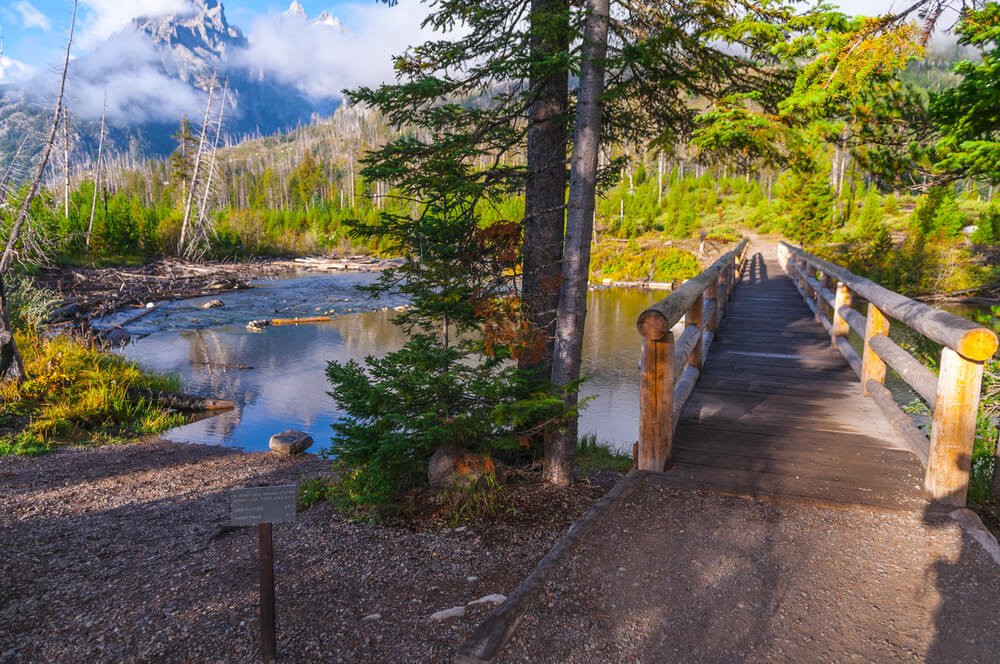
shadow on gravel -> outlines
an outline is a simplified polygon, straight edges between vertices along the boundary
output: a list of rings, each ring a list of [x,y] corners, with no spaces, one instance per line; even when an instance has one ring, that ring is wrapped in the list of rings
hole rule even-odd
[[[151,444],[108,445],[97,447],[67,448],[53,451],[44,456],[44,463],[38,462],[43,457],[0,457],[0,475],[3,479],[2,484],[5,493],[12,496],[30,493],[38,490],[43,486],[52,488],[59,485],[60,480],[73,484],[98,482],[118,476],[132,475],[183,464],[197,463],[242,453],[236,448],[157,441]],[[178,450],[183,450],[182,456],[178,454]]]
[[[928,664],[948,664],[959,662],[993,664],[1000,658],[1000,567],[980,543],[976,542],[966,530],[962,529],[960,550],[953,558],[941,558],[934,562],[927,572],[933,579],[942,600],[934,615],[935,637],[925,656]],[[947,510],[939,506],[931,506],[924,512],[924,523],[931,528],[955,527],[955,523],[948,515]]]
[[[117,661],[126,654],[129,661],[192,661],[189,639],[196,630],[225,633],[243,613],[252,620],[256,590],[256,538],[252,527],[227,532],[219,528],[228,522],[230,486],[248,486],[295,482],[297,476],[317,468],[309,461],[260,458],[262,468],[221,473],[216,489],[197,486],[197,465],[237,453],[223,448],[199,447],[180,453],[172,446],[149,449],[108,448],[108,453],[124,460],[95,469],[81,463],[104,451],[92,450],[86,456],[69,453],[55,463],[57,475],[21,489],[18,514],[6,514],[0,524],[4,553],[0,565],[0,662]],[[281,523],[274,528],[279,550],[284,530],[295,526]],[[104,484],[81,489],[72,486],[82,480]],[[144,499],[145,492],[161,497]]]

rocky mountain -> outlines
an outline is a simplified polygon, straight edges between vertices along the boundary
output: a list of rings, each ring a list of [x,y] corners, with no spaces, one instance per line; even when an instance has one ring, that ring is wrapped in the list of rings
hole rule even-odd
[[[240,28],[229,23],[220,0],[190,0],[190,12],[135,18],[130,25],[72,63],[68,87],[68,103],[74,122],[79,158],[85,161],[90,151],[96,152],[96,140],[103,99],[107,94],[111,147],[132,152],[135,157],[165,155],[175,148],[172,137],[183,115],[198,120],[204,108],[206,93],[213,76],[229,85],[225,132],[234,138],[250,135],[268,135],[310,122],[315,115],[330,115],[338,105],[338,98],[304,94],[298,86],[252,64],[250,43]],[[5,168],[23,141],[27,147],[18,160],[23,162],[40,149],[38,130],[46,125],[53,87],[47,74],[23,86],[0,86],[0,170]],[[320,26],[338,31],[343,30],[338,19],[327,12],[310,21],[301,5],[295,0],[279,20],[287,20],[284,30]]]

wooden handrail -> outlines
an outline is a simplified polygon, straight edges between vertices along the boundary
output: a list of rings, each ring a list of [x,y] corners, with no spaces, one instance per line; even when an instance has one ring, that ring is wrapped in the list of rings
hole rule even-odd
[[[693,390],[730,296],[742,273],[749,243],[744,238],[736,248],[726,253],[700,274],[684,283],[665,298],[646,309],[637,319],[637,328],[643,339],[641,362],[640,407],[640,432],[638,450],[638,469],[660,471],[670,466],[674,431],[682,409]],[[685,328],[675,341],[672,328],[684,317]]]
[[[997,334],[969,320],[934,308],[894,292],[785,242],[780,242],[778,248],[779,263],[795,284],[816,316],[831,334],[831,342],[848,361],[860,378],[862,393],[872,398],[925,466],[924,488],[932,499],[949,505],[964,505],[966,499],[984,362],[992,357],[998,346]],[[896,320],[942,346],[939,375],[935,374],[889,338],[890,319]],[[932,413],[929,440],[898,405],[884,385],[887,367],[893,369],[927,404]],[[863,340],[863,351],[860,356],[847,339],[852,330]],[[868,301],[866,317],[850,306],[855,296]],[[835,290],[829,288],[835,278],[837,282]]]

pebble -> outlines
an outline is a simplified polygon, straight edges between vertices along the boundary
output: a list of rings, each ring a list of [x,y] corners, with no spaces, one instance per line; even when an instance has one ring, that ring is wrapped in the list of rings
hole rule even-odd
[[[478,576],[467,576],[466,579],[467,582],[472,583],[476,582],[480,579],[479,578]]]
[[[381,620],[382,616],[378,613],[375,613],[364,616],[361,621],[374,621]]]
[[[461,618],[465,616],[465,606],[458,606],[447,609],[444,609],[431,614],[430,619],[438,622],[453,618]]]
[[[472,601],[467,604],[467,606],[482,604],[490,604],[495,605],[503,603],[507,598],[505,595],[497,593],[493,593]]]

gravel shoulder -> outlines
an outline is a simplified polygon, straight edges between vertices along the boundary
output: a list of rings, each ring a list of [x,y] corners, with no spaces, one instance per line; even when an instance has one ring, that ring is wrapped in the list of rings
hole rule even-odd
[[[647,479],[564,561],[534,602],[499,662],[905,662],[995,662],[1000,646],[1000,565],[946,514],[825,506],[788,500],[758,500],[671,488]]]
[[[230,487],[292,482],[329,473],[328,463],[312,455],[290,458],[154,440],[126,445],[62,450],[37,458],[1,457],[0,471],[0,663],[71,662],[250,662],[258,658],[256,532],[251,527],[226,531]],[[527,482],[512,492],[517,512],[497,523],[461,528],[411,528],[344,522],[324,504],[300,512],[296,523],[274,525],[279,662],[445,662],[493,607],[492,603],[467,604],[486,595],[509,593],[604,488],[585,485],[566,491]],[[429,616],[439,610],[465,606],[465,617],[434,621]]]

